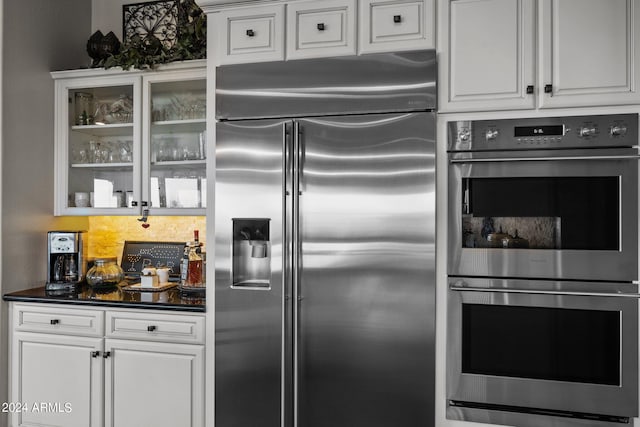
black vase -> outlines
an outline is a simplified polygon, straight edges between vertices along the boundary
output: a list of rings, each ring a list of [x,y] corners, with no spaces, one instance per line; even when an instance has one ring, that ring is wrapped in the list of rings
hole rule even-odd
[[[91,67],[93,68],[102,66],[102,61],[108,57],[119,53],[121,44],[116,35],[111,30],[105,37],[99,29],[90,37],[87,43],[87,52],[92,59]]]
[[[93,60],[91,66],[92,67],[97,67],[102,58],[101,49],[101,43],[104,36],[102,32],[98,30],[88,39],[86,49],[89,56]]]
[[[116,35],[111,31],[107,35],[102,38],[101,47],[105,58],[109,56],[119,54],[121,44]]]

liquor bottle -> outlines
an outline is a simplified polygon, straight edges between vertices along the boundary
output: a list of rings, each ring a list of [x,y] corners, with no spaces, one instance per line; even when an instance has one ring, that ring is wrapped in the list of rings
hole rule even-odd
[[[194,240],[188,243],[185,249],[185,255],[183,259],[182,280],[182,284],[181,288],[184,290],[199,290],[204,289],[205,284],[203,278],[203,259],[201,253],[201,248],[202,244],[199,241],[199,231],[194,229]]]

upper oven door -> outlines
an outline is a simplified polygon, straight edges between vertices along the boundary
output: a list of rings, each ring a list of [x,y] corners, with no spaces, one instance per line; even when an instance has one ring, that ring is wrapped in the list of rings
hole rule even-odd
[[[448,291],[447,396],[451,404],[501,406],[613,416],[633,417],[638,415],[638,300],[637,285],[628,283],[538,281],[466,278],[450,278]]]
[[[473,276],[632,281],[638,279],[638,157],[635,149],[587,150],[505,153],[500,158],[494,153],[477,153],[455,154],[450,157],[449,178],[449,228],[448,271],[450,275]]]

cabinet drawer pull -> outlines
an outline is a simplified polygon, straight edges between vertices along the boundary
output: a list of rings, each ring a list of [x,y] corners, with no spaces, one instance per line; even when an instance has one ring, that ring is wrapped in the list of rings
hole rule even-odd
[[[526,93],[529,94],[533,94],[534,92],[534,86],[532,85],[528,85],[526,88]]]
[[[317,25],[317,29],[320,31],[324,31],[325,29],[325,24],[323,23],[318,23]]]
[[[546,86],[545,84],[544,91],[546,93],[552,93],[553,87],[551,84],[547,84]]]
[[[92,351],[91,353],[91,357],[93,358],[97,358],[100,354],[100,352],[98,351]]]
[[[103,358],[105,359],[110,357],[111,356],[111,352],[109,351],[107,351],[103,353]]]
[[[402,21],[402,16],[400,15],[394,15],[393,18],[393,22],[396,23],[401,23]]]
[[[59,319],[51,319],[50,322],[51,325],[56,325],[60,323]]]
[[[136,207],[138,206],[138,202],[136,201],[132,201],[131,204],[132,207]]]
[[[156,330],[158,328],[154,325],[151,325],[147,327],[147,331],[152,332]]]
[[[254,30],[250,29],[249,28],[246,32],[246,35],[249,37],[254,37],[255,35],[255,34]]]

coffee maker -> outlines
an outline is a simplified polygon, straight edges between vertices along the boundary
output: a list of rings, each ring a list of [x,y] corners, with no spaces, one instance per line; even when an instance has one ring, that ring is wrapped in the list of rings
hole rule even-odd
[[[84,245],[86,238],[86,231],[49,231],[47,238],[48,245],[47,272],[46,290],[56,290],[75,291],[84,280],[86,272],[86,263],[84,249]]]

